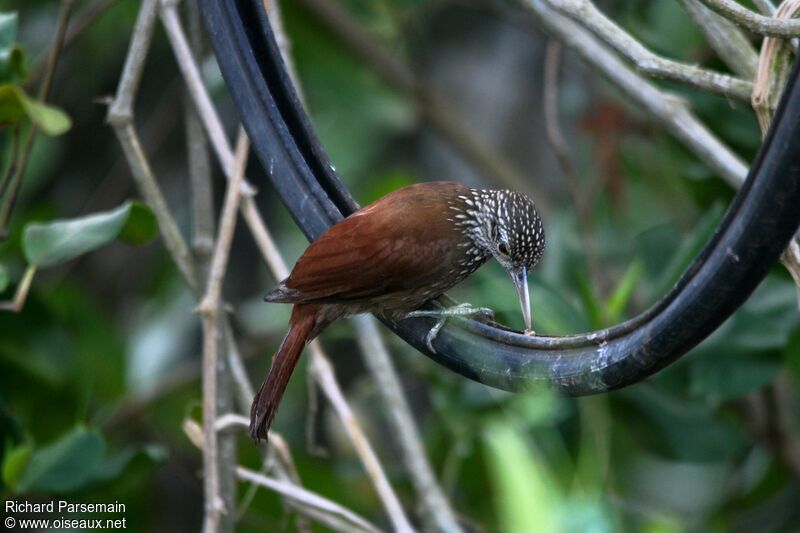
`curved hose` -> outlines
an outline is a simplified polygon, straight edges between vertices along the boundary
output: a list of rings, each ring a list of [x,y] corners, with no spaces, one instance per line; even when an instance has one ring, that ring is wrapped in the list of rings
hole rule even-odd
[[[800,225],[800,64],[796,63],[774,120],[746,182],[737,195],[717,231],[669,293],[647,311],[622,324],[601,331],[561,337],[531,337],[495,325],[471,321],[449,321],[433,342],[436,353],[429,353],[424,339],[436,321],[422,317],[387,324],[397,335],[435,361],[468,378],[503,390],[516,391],[546,383],[571,396],[598,393],[636,383],[669,365],[709,335],[743,303],[764,278]],[[273,186],[309,240],[359,207],[337,175],[315,135],[285,69],[264,10],[254,0],[201,0],[203,15],[220,68],[256,152]]]

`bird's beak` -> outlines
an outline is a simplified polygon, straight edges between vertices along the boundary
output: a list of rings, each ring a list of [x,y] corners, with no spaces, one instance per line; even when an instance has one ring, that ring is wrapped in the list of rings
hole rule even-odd
[[[525,324],[526,330],[524,331],[528,332],[532,330],[530,306],[530,300],[527,279],[527,269],[523,266],[517,269],[512,268],[508,270],[515,284]]]

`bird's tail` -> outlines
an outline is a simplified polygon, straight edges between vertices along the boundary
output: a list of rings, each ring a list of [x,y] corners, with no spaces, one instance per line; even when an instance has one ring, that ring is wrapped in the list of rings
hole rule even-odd
[[[289,323],[289,329],[273,359],[270,369],[253,400],[251,408],[250,429],[250,435],[255,440],[267,440],[268,432],[291,375],[305,346],[320,329],[317,314],[320,306],[299,304],[294,306]]]

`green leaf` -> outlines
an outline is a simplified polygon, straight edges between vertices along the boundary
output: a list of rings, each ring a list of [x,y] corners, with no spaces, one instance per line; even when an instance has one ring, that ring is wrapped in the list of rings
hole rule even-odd
[[[31,455],[32,449],[30,445],[25,444],[9,450],[4,459],[2,467],[2,478],[5,485],[13,490],[16,486],[21,474],[27,465]]]
[[[635,436],[640,446],[667,459],[691,462],[723,461],[740,454],[747,444],[741,425],[727,418],[715,416],[714,408],[705,402],[686,398],[648,382],[621,390],[616,397],[623,400],[624,407],[619,408],[613,422],[619,429],[624,428]]]
[[[64,435],[55,442],[33,452],[15,487],[16,493],[29,492],[54,492],[61,493],[68,492],[81,488],[93,480],[94,473],[102,461],[106,447],[104,438],[99,431],[79,426]]]
[[[5,267],[0,263],[0,294],[7,288],[9,280],[8,273]]]
[[[556,487],[542,467],[530,452],[523,439],[509,424],[494,423],[489,425],[485,435],[490,473],[495,489],[496,503],[503,530],[509,533],[527,533],[533,531],[545,533],[558,531],[557,509],[560,498]]]
[[[163,447],[156,445],[147,445],[142,447],[128,447],[114,456],[106,459],[99,466],[94,473],[93,479],[97,481],[108,481],[116,478],[135,460],[140,457],[145,458],[152,462],[161,462],[167,459],[168,453]]]
[[[692,232],[681,244],[674,254],[671,260],[664,269],[654,286],[653,295],[657,297],[662,297],[679,278],[683,271],[687,268],[691,261],[712,236],[725,211],[721,203],[715,203],[698,223]]]
[[[705,398],[709,404],[718,404],[723,401],[738,398],[755,392],[774,380],[781,369],[780,359],[773,354],[765,353],[759,353],[752,350],[731,347],[730,349],[719,352],[710,357],[707,352],[691,361],[689,368],[690,382],[690,391],[695,397]]]
[[[643,264],[639,259],[635,259],[628,268],[623,276],[610,296],[606,305],[606,318],[609,324],[614,324],[620,319],[634,292],[637,283],[643,271]]]
[[[25,229],[22,243],[25,256],[30,263],[42,267],[51,266],[69,260],[105,245],[118,237],[134,244],[142,244],[154,238],[157,232],[157,226],[153,215],[148,208],[138,203],[129,201],[114,210],[74,219],[59,220],[43,224],[28,224]]]
[[[133,245],[142,245],[150,242],[158,235],[158,226],[157,221],[152,211],[145,205],[136,201],[132,201],[128,220],[121,230],[118,238],[123,241]]]
[[[20,86],[10,84],[0,85],[0,123],[14,123],[26,116],[46,135],[55,136],[62,134],[69,130],[71,126],[71,120],[64,112],[57,108],[36,101],[28,96]]]
[[[599,328],[603,326],[603,314],[600,300],[595,293],[590,280],[585,271],[580,271],[577,275],[577,289],[587,317],[593,328]]]

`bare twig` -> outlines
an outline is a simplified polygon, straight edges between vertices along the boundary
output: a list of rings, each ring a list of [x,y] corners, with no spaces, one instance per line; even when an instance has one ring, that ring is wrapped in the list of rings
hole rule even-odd
[[[222,214],[220,218],[220,225],[211,264],[205,295],[199,306],[199,311],[203,314],[208,313],[220,307],[220,300],[222,284],[227,266],[230,248],[234,231],[239,202],[244,169],[249,151],[249,141],[244,130],[240,130],[236,148],[235,164],[232,177],[229,181],[224,202]]]
[[[699,0],[682,0],[683,4],[697,26],[701,29],[709,44],[729,67],[740,76],[749,80],[754,78],[758,61],[757,55],[749,39],[738,26],[704,6]]]
[[[318,342],[311,344],[311,356],[310,369],[314,374],[322,390],[332,405],[373,483],[382,501],[395,530],[404,533],[414,531],[403,509],[395,492],[389,483],[383,468],[366,435],[356,418],[339,385],[329,359],[324,355]]]
[[[205,279],[209,265],[214,244],[215,223],[214,218],[214,196],[212,178],[211,163],[208,151],[208,144],[201,120],[191,100],[191,96],[186,90],[184,99],[185,113],[186,141],[190,184],[192,227],[192,246],[200,275]],[[202,55],[202,32],[199,7],[195,2],[186,2],[185,8],[190,37],[190,44],[193,54],[198,57]]]
[[[265,476],[256,472],[239,466],[236,471],[237,475],[240,479],[247,480],[279,493],[309,507],[322,511],[330,518],[339,518],[336,525],[330,522],[324,523],[337,531],[378,533],[380,530],[375,526],[346,508],[326,498],[297,486]]]
[[[109,110],[107,120],[113,126],[132,120],[133,110],[133,103],[137,94],[146,59],[151,43],[157,15],[158,0],[144,0],[142,4],[135,24],[117,92]]]
[[[124,152],[133,177],[145,201],[153,211],[166,247],[182,276],[195,295],[199,295],[200,288],[197,281],[191,253],[169,209],[143,150],[137,133],[133,125],[133,105],[138,89],[146,58],[152,38],[157,14],[158,0],[144,0],[139,12],[116,95],[109,109],[107,120],[112,125]]]
[[[230,150],[223,149],[228,145],[227,138],[222,123],[204,86],[199,70],[190,49],[189,44],[181,25],[176,6],[178,0],[161,0],[161,18],[174,52],[177,62],[201,119],[225,174],[231,178],[234,161]],[[254,189],[242,181],[243,193],[250,194]]]
[[[11,158],[0,182],[0,200],[3,197],[17,170],[17,164],[20,153],[20,124],[15,124],[11,130],[10,134],[11,138],[11,144],[10,148]]]
[[[29,265],[25,271],[22,278],[18,284],[13,299],[6,301],[0,301],[0,311],[8,311],[18,313],[21,311],[27,298],[36,269],[35,265]]]
[[[94,23],[110,7],[120,0],[98,0],[83,8],[72,17],[63,42],[62,51],[66,52],[80,35]],[[44,56],[37,59],[27,80],[26,85],[36,83],[45,71],[47,64],[47,57]]]
[[[363,360],[374,380],[402,454],[403,461],[413,483],[426,525],[426,531],[457,532],[462,530],[457,521],[448,501],[438,483],[428,460],[415,422],[387,348],[382,338],[374,317],[363,315],[355,317],[353,321]]]
[[[588,63],[595,68],[665,127],[713,170],[734,187],[743,183],[747,173],[747,168],[741,159],[712,134],[704,124],[697,119],[689,109],[687,103],[671,93],[658,88],[631,70],[599,40],[572,20],[558,13],[543,0],[519,0],[542,26],[576,52]]]
[[[596,7],[590,0],[546,0],[550,5],[584,26],[634,64],[638,70],[651,76],[678,81],[708,91],[742,100],[749,100],[752,87],[751,82],[668,59],[658,55],[648,49],[600,11]]]
[[[752,105],[756,112],[763,135],[765,136],[771,122],[773,114],[782,93],[789,70],[789,53],[788,42],[784,39],[772,37],[766,37],[762,43],[752,99]],[[780,5],[775,15],[778,19],[789,19],[797,15],[800,10],[800,0],[787,0]]]
[[[784,372],[780,372],[771,384],[747,396],[736,403],[738,413],[742,417],[749,432],[771,450],[777,460],[785,466],[787,470],[796,480],[800,480],[800,439],[797,435],[797,429],[792,412],[792,405],[796,404],[796,394],[791,385],[791,378]]]
[[[547,44],[545,55],[543,82],[543,110],[546,136],[549,145],[555,155],[561,169],[567,179],[567,184],[576,205],[576,210],[580,216],[585,211],[579,181],[570,156],[568,147],[561,130],[558,117],[559,111],[559,91],[558,72],[562,47],[560,42],[554,39],[550,39]]]
[[[214,430],[218,432],[226,431],[237,428],[242,429],[247,429],[249,426],[249,419],[242,415],[234,413],[227,413],[216,419],[213,425]]]
[[[795,478],[800,480],[800,437],[797,432],[800,428],[797,424],[793,406],[798,404],[796,391],[792,385],[793,381],[791,376],[784,371],[777,376],[770,388],[772,394],[770,412],[774,429],[776,454],[789,468]]]
[[[192,233],[191,239],[195,265],[198,276],[204,284],[208,283],[214,245],[215,218],[211,164],[208,145],[201,121],[188,93],[184,91],[185,126],[191,201]],[[204,456],[206,472],[212,467],[209,462],[214,461],[213,471],[216,475],[216,487],[221,509],[215,531],[232,533],[236,517],[235,508],[236,483],[235,468],[237,463],[236,448],[236,434],[223,432],[216,436],[216,444],[213,456]],[[225,322],[218,317],[218,307],[208,322],[204,322],[204,341],[209,334],[207,328],[211,322],[216,329],[214,351],[226,354],[224,358],[215,354],[217,361],[213,366],[207,366],[210,355],[204,352],[203,363],[203,385],[208,386],[208,372],[214,372],[215,398],[202,398],[207,406],[209,401],[214,403],[215,412],[229,413],[234,410],[229,361],[233,359],[228,352],[235,344],[229,340],[230,330],[224,326]],[[192,53],[202,57],[203,50],[202,27],[199,6],[194,2],[187,2],[184,6]],[[206,435],[206,439],[213,439],[214,435]],[[215,500],[206,497],[206,502]],[[212,481],[207,476],[205,482]]]
[[[771,0],[751,0],[755,6],[762,14],[767,16],[771,16],[775,13],[776,9]]]
[[[288,74],[300,101],[305,107],[305,98],[295,64],[291,59],[291,41],[288,39],[284,28],[283,19],[279,2],[272,0],[262,0],[262,5],[268,14],[268,19],[274,36],[282,57]]]
[[[794,282],[797,289],[798,304],[798,308],[800,308],[800,245],[795,237],[790,243],[789,246],[784,252],[781,258],[782,263],[790,274]]]
[[[563,174],[566,178],[567,184],[575,208],[577,221],[580,227],[580,236],[585,252],[588,267],[593,286],[598,287],[603,281],[595,247],[594,241],[591,237],[591,212],[588,198],[592,197],[594,187],[590,187],[588,191],[583,191],[571,159],[569,148],[561,130],[559,116],[559,79],[558,75],[562,46],[560,42],[549,38],[545,54],[543,81],[543,114],[547,141],[555,155]]]
[[[203,397],[204,455],[205,514],[203,529],[205,533],[216,533],[220,526],[221,516],[225,509],[225,504],[220,491],[220,479],[218,449],[218,434],[215,428],[218,395],[217,386],[218,348],[222,338],[222,332],[220,316],[222,284],[227,267],[238,208],[242,177],[248,153],[249,143],[245,133],[240,131],[232,177],[228,184],[207,282],[205,295],[198,308],[202,318],[203,332]]]
[[[237,466],[236,475],[241,479],[273,490],[285,497],[298,512],[336,531],[347,533],[351,532],[380,533],[380,530],[367,521],[348,509],[325,498],[283,479],[270,478],[260,473]],[[182,426],[184,432],[192,443],[202,450],[204,445],[204,429],[192,419],[184,419]],[[226,417],[221,420],[223,426],[237,425],[238,418],[234,417]],[[278,438],[276,442],[283,443],[282,439]],[[274,436],[270,434],[271,441]]]
[[[767,36],[784,37],[791,37],[800,36],[800,20],[790,20],[773,18],[756,13],[744,7],[734,0],[699,0],[714,11],[754,33]]]

